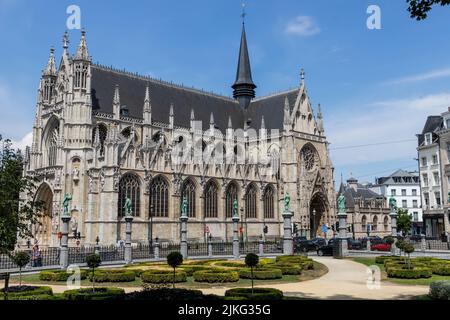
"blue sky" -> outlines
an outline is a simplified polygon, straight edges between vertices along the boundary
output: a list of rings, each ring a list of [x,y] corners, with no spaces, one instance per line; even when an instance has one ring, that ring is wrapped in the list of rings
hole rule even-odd
[[[313,104],[321,103],[325,119],[325,126],[338,181],[341,173],[346,177],[351,173],[361,180],[373,181],[373,177],[391,173],[399,168],[411,170],[416,168],[415,134],[421,131],[427,115],[442,113],[450,104],[450,8],[435,8],[426,21],[418,22],[409,18],[406,1],[402,0],[313,0],[247,0],[246,27],[254,80],[258,86],[257,95],[265,95],[299,85],[299,68],[305,68],[307,87]],[[227,95],[231,95],[230,85],[234,81],[241,25],[241,0],[141,1],[53,1],[0,0],[0,30],[2,46],[0,53],[0,133],[15,140],[19,146],[29,141],[35,110],[36,94],[40,73],[47,61],[50,46],[55,46],[58,60],[62,50],[61,38],[66,27],[66,8],[72,4],[80,5],[82,25],[87,31],[88,46],[94,61]],[[370,30],[366,27],[367,7],[372,4],[380,6],[382,30]],[[71,53],[78,44],[80,31],[70,30]],[[391,144],[355,148],[341,148],[380,142]]]

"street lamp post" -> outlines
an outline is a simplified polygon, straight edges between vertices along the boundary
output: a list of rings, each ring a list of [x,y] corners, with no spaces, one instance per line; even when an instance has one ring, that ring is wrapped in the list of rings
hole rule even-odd
[[[315,238],[317,233],[316,224],[316,209],[313,209],[312,213],[313,215],[312,234],[313,232],[312,237],[313,238]]]
[[[154,206],[152,203],[150,206],[150,226],[149,230],[150,232],[149,237],[150,247],[153,247],[153,222]]]

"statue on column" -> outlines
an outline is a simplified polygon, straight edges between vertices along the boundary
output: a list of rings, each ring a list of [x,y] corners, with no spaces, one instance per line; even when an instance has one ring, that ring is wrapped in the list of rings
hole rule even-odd
[[[391,196],[389,200],[389,207],[391,212],[396,212],[397,208],[397,200],[393,197]]]
[[[64,207],[63,215],[65,216],[69,216],[69,204],[72,199],[72,196],[70,194],[66,193],[63,200],[63,209]]]
[[[233,215],[234,217],[238,217],[238,202],[236,197],[233,202]]]
[[[187,196],[183,197],[181,209],[181,214],[183,217],[187,216],[188,205],[188,201],[186,197]]]
[[[285,212],[288,212],[289,211],[290,201],[290,197],[288,192],[285,193],[284,202],[284,208]]]
[[[338,198],[338,212],[341,213],[345,213],[346,211],[346,201],[345,197],[343,193],[341,193]]]
[[[131,199],[127,197],[125,200],[125,203],[123,208],[125,213],[125,217],[131,217],[132,215],[132,204]]]

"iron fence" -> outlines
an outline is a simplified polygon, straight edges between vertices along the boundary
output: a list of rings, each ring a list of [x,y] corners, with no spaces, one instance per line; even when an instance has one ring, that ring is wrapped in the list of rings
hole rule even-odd
[[[19,267],[15,264],[11,256],[20,251],[27,252],[30,258],[30,263],[24,268],[42,267],[51,266],[55,266],[59,265],[59,261],[60,249],[55,247],[47,248],[42,249],[37,253],[33,254],[33,250],[19,250],[14,252],[10,255],[4,254],[0,255],[0,269],[15,269]]]
[[[265,254],[268,253],[278,254],[283,252],[283,242],[281,241],[276,241],[270,242],[266,241],[263,245],[264,250],[263,248]]]
[[[240,243],[239,248],[240,255],[241,254],[246,254],[251,253],[258,254],[259,252],[259,242],[243,242],[245,243]]]
[[[132,259],[153,259],[154,257],[154,249],[152,245],[137,244],[139,245],[135,247],[132,247]]]
[[[180,244],[166,243],[162,243],[160,246],[160,250],[159,254],[160,258],[164,258],[167,257],[168,254],[174,251],[180,252]]]
[[[208,251],[208,243],[188,243],[188,255],[190,256],[199,257],[204,256],[208,256],[209,252]]]
[[[212,244],[211,242],[212,248],[212,252],[213,256],[216,255],[232,255],[233,253],[233,243],[231,242],[213,242]]]

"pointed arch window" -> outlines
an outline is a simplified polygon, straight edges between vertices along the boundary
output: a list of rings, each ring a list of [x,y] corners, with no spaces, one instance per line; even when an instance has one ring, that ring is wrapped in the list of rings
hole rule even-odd
[[[257,218],[257,193],[256,188],[252,183],[248,188],[246,193],[245,200],[245,212],[246,218]]]
[[[188,179],[183,185],[182,192],[182,200],[186,197],[188,204],[187,210],[188,216],[189,217],[193,217],[194,219],[196,215],[195,196],[195,185],[192,181]]]
[[[233,182],[228,185],[228,186],[226,190],[226,199],[225,203],[226,217],[228,218],[232,218],[233,216],[233,203],[235,199],[238,200],[238,190],[237,185]]]
[[[362,232],[365,232],[366,231],[367,219],[365,215],[364,215],[361,220],[362,230]]]
[[[124,210],[123,208],[125,204],[126,198],[130,198],[132,205],[132,216],[140,216],[140,183],[139,179],[136,175],[132,174],[127,174],[122,177],[119,183],[119,191],[118,212],[118,216],[123,218],[124,214]]]
[[[218,216],[218,189],[217,184],[213,181],[209,181],[206,186],[205,189],[204,198],[204,202],[205,218],[217,218]]]
[[[163,177],[159,176],[152,180],[150,187],[150,209],[153,205],[153,213],[150,213],[155,217],[168,217],[169,204],[169,200],[168,183]]]
[[[265,189],[263,197],[264,211],[264,218],[267,219],[273,219],[274,217],[274,192],[273,187],[270,185],[265,188]]]
[[[378,219],[378,217],[376,216],[374,216],[372,226],[372,231],[377,231]]]
[[[59,123],[57,123],[49,132],[49,134],[47,140],[47,148],[48,162],[48,166],[55,166],[57,162],[57,145],[59,137]]]

